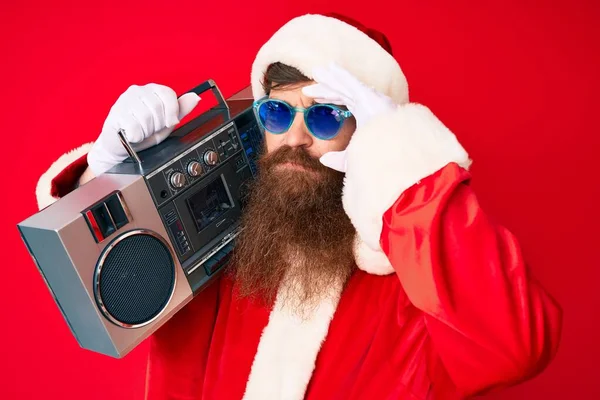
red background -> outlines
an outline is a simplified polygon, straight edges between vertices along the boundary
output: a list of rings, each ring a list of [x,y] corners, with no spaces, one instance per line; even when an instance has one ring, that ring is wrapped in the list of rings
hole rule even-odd
[[[341,11],[386,32],[411,85],[411,99],[428,105],[455,132],[474,158],[474,184],[486,209],[520,237],[533,272],[565,308],[562,346],[553,364],[536,379],[489,398],[498,399],[584,399],[600,398],[596,360],[600,355],[596,339],[598,328],[598,246],[600,215],[597,208],[600,185],[598,179],[600,64],[599,28],[600,3],[596,1],[565,1],[541,5],[528,1],[469,2],[455,1],[342,2],[325,0],[222,2],[193,1],[145,2],[86,5],[35,1],[2,2],[0,27],[2,136],[6,169],[2,213],[2,246],[9,259],[1,264],[0,399],[141,399],[143,395],[145,344],[120,361],[79,349],[18,236],[16,224],[36,211],[34,192],[37,179],[61,153],[97,137],[110,106],[130,84],[163,83],[181,92],[208,78],[214,78],[227,97],[248,84],[251,62],[260,45],[285,21],[304,12]]]

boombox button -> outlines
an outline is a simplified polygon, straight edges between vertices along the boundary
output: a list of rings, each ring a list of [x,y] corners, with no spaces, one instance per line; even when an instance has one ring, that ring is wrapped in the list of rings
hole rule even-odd
[[[114,232],[114,227],[111,225],[107,226],[102,219],[97,219],[92,210],[85,211],[86,218],[91,229],[96,242],[100,242],[104,240],[110,233]]]
[[[185,184],[186,183],[185,176],[180,172],[178,171],[173,173],[170,177],[169,181],[173,188],[178,189],[182,188]]]
[[[123,201],[119,194],[115,193],[103,202],[84,212],[86,218],[89,226],[95,239],[98,243],[102,241],[116,231],[127,224],[129,220]]]
[[[213,259],[209,259],[204,265],[207,275],[212,275],[218,268],[218,261],[220,260]]]
[[[214,166],[216,165],[218,161],[218,157],[217,153],[214,150],[210,149],[205,152],[203,156],[203,160],[207,166]]]
[[[106,201],[106,205],[112,219],[115,224],[116,228],[119,229],[125,225],[130,222],[124,207],[125,207],[122,197],[121,198],[118,194],[114,194]]]
[[[201,164],[197,161],[191,161],[187,166],[187,171],[190,176],[195,177],[199,176],[203,173]]]

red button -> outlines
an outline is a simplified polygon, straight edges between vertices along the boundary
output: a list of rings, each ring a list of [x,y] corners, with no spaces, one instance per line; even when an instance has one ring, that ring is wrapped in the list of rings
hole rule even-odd
[[[93,231],[93,233],[96,238],[97,242],[101,242],[104,238],[95,218],[91,210],[88,210],[85,214],[90,224]]]

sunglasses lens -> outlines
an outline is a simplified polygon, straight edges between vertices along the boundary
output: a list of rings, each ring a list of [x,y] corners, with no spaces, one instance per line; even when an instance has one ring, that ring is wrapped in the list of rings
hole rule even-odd
[[[283,103],[269,100],[262,103],[258,109],[258,113],[261,123],[267,131],[276,134],[284,133],[289,127],[293,117],[291,109]]]
[[[311,108],[306,117],[307,126],[311,131],[315,137],[324,140],[329,140],[335,137],[341,128],[344,119],[339,110],[335,108],[325,105],[319,105]]]

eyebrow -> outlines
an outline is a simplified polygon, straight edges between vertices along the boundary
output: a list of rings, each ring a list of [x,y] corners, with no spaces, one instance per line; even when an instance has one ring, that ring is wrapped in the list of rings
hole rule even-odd
[[[314,99],[311,99],[309,105],[308,103],[307,108],[313,105],[318,104]],[[289,104],[291,105],[290,103],[285,100],[279,98],[275,98],[278,100],[285,101]],[[297,107],[301,106],[297,104],[296,107]]]
[[[314,98],[311,98],[308,107],[312,106],[313,105],[318,104],[318,102],[316,102]],[[290,103],[283,99],[278,97],[270,97],[273,99],[282,101],[286,102],[291,105]]]

